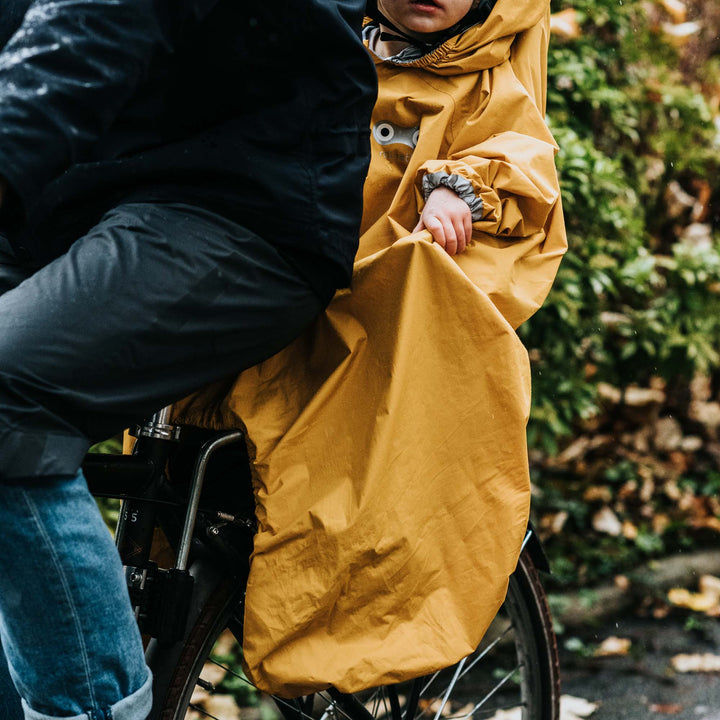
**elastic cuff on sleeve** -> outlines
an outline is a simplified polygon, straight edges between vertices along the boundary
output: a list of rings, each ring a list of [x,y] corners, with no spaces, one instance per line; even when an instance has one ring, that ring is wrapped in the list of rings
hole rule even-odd
[[[476,222],[482,219],[483,211],[483,199],[475,195],[472,182],[466,178],[455,174],[449,174],[445,172],[435,172],[424,174],[422,182],[422,193],[426,202],[431,192],[441,185],[454,191],[469,207],[471,211],[472,222]]]

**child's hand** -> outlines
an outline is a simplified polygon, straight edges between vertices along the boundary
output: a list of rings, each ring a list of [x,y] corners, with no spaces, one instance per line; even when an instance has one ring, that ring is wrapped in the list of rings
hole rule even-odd
[[[466,202],[461,199],[452,189],[441,186],[434,189],[429,195],[419,221],[413,232],[417,232],[426,228],[431,234],[434,240],[451,256],[464,251],[472,236],[472,224],[471,211]]]

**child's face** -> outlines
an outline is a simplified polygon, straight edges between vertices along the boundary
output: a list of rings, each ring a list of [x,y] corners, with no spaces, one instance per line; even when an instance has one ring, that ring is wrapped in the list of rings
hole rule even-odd
[[[473,0],[377,0],[378,9],[399,29],[411,36],[422,39],[452,27],[464,17],[474,4]]]

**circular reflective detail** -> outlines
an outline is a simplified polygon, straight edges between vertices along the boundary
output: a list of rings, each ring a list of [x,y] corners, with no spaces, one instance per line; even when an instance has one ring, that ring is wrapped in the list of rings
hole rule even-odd
[[[395,135],[395,128],[390,123],[382,122],[374,126],[373,131],[373,135],[376,141],[381,144],[386,144],[391,143]]]

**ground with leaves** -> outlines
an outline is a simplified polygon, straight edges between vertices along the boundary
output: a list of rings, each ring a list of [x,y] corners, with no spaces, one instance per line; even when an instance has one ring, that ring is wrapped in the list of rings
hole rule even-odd
[[[720,627],[717,622],[702,622],[688,630],[686,616],[671,614],[664,618],[616,618],[584,633],[582,637],[574,636],[565,641],[561,654],[564,693],[579,696],[596,705],[593,712],[585,716],[594,720],[660,720],[665,717],[680,720],[720,720],[720,676],[717,671],[720,658],[717,654],[720,647]]]

